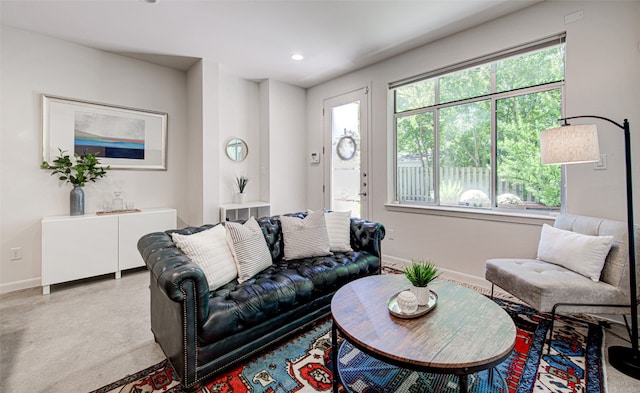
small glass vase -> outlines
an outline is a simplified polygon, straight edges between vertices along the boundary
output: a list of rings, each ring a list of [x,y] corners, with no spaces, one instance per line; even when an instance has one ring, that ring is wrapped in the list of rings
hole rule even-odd
[[[84,192],[81,186],[74,186],[70,193],[70,215],[73,216],[84,215]]]

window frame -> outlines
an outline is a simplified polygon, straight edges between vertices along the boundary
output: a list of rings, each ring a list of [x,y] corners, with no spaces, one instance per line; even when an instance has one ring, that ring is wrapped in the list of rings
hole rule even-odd
[[[389,185],[393,187],[390,194],[392,202],[385,205],[392,208],[401,207],[421,208],[432,210],[450,211],[455,214],[470,211],[511,216],[536,217],[553,216],[565,211],[565,169],[561,168],[560,196],[561,200],[559,209],[510,209],[497,207],[497,102],[500,100],[560,89],[560,114],[564,114],[564,102],[566,94],[566,73],[562,80],[506,91],[496,92],[496,75],[495,71],[497,62],[503,59],[564,45],[565,49],[564,63],[566,72],[566,42],[564,33],[552,38],[544,39],[537,43],[526,44],[518,48],[512,48],[498,54],[490,55],[474,60],[455,65],[389,84],[389,93],[391,116],[390,126],[392,130],[391,140],[393,152],[392,156],[393,160],[391,173],[393,178]],[[439,111],[444,108],[489,100],[490,102],[490,194],[490,208],[459,207],[440,204],[440,142]],[[398,201],[398,131],[397,126],[400,118],[433,112],[434,125],[433,170],[434,193],[433,202],[425,201]],[[443,103],[439,103],[439,78],[447,74],[490,64],[490,94]],[[436,103],[430,106],[396,112],[396,90],[403,86],[434,78]]]

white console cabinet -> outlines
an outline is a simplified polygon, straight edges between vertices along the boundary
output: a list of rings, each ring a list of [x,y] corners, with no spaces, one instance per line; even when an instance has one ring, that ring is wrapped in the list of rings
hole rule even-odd
[[[149,209],[138,212],[98,215],[92,213],[80,216],[66,216],[46,217],[42,219],[42,277],[43,295],[50,294],[50,285],[104,274],[115,273],[115,278],[120,279],[122,270],[144,266],[144,262],[137,249],[137,241],[146,234],[176,228],[176,209]]]

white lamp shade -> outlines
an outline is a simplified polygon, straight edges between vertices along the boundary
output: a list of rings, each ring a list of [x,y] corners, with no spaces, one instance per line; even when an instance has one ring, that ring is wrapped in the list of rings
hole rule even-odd
[[[566,126],[545,130],[540,133],[540,142],[541,160],[543,164],[563,164],[593,162],[598,161],[600,158],[597,129],[596,125],[576,125],[574,126]]]

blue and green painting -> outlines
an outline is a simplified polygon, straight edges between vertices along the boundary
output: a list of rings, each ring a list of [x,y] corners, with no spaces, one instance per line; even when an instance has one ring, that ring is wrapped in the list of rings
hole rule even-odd
[[[100,158],[145,159],[145,121],[141,119],[128,118],[124,117],[76,111],[74,122],[74,151],[78,154],[94,153]]]

